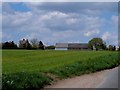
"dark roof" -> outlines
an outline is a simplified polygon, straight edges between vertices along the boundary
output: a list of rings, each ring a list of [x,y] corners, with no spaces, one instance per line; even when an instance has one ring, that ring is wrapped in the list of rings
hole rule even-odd
[[[88,44],[86,43],[56,43],[55,47],[56,45],[56,48],[88,48]]]
[[[72,48],[88,48],[88,44],[86,43],[71,43],[67,45],[69,46],[67,47]]]

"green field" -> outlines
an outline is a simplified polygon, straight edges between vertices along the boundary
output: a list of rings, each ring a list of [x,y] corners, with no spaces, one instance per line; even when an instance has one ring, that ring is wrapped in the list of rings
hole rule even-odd
[[[98,51],[99,52],[93,51],[46,51],[36,50],[38,51],[34,50],[4,50],[2,55],[3,59],[3,73],[11,73],[23,71],[46,71],[57,67],[61,67],[65,65],[68,65],[74,63],[78,61],[84,61],[88,59],[88,58],[92,58],[91,59],[96,57],[105,56],[111,54],[117,53],[118,52],[114,52]]]
[[[2,66],[3,74],[8,75],[17,73],[22,72],[27,72],[34,73],[38,72],[45,73],[51,73],[61,78],[65,78],[70,76],[79,75],[87,73],[89,73],[105,69],[110,68],[112,68],[117,66],[120,64],[120,60],[118,60],[118,52],[108,51],[64,51],[46,50],[3,50],[2,53],[2,62],[3,68]]]

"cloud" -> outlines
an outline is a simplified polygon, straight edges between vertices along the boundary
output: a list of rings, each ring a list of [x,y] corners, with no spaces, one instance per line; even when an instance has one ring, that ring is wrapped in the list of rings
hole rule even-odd
[[[43,20],[53,20],[53,18],[58,19],[63,19],[69,16],[65,13],[56,11],[52,11],[54,12],[46,12],[46,14],[45,15],[41,15],[40,19]]]
[[[95,35],[100,33],[100,30],[92,30],[90,31],[91,30],[87,31],[88,32],[84,33],[84,36],[88,36],[87,37]]]
[[[0,31],[2,31],[2,14],[0,12]]]
[[[15,28],[17,30],[22,28],[22,27],[29,25],[27,23],[31,22],[30,17],[31,19],[31,12],[20,13],[18,12],[14,12],[14,14],[4,14],[4,12],[2,17],[3,21],[3,28],[6,29],[4,28],[9,29],[11,29]],[[27,28],[28,27],[26,27],[26,28]]]
[[[67,19],[66,22],[69,26],[70,25],[78,23],[80,21],[76,18],[69,18],[71,19]]]
[[[31,40],[32,39],[36,38],[37,34],[38,33],[32,33],[28,35],[27,35],[24,37],[23,38]],[[21,37],[21,39],[22,39],[22,38]]]
[[[0,13],[2,13],[2,2],[0,2]]]
[[[3,39],[4,37],[4,39],[10,41],[8,40],[12,40],[12,35],[7,33],[2,32],[1,34],[3,35],[1,35]],[[3,40],[3,42],[4,42],[4,41]]]
[[[113,11],[111,12],[116,12],[118,7],[116,2],[112,3],[114,2],[107,2],[109,3],[101,2],[71,2],[73,3],[69,2],[53,2],[55,3],[47,2],[38,3],[34,2],[29,2],[31,3],[26,3],[28,6],[29,7],[34,10],[38,9],[39,10],[54,11],[66,12],[66,13],[70,12],[68,13],[73,12],[79,12],[83,13],[96,14],[96,12],[99,13],[97,12],[105,11],[109,12]]]
[[[4,29],[17,28],[16,30],[20,29],[18,30],[22,31],[20,30],[31,31],[41,31],[43,29],[48,29],[57,31],[62,30],[71,30],[69,29],[76,30],[81,30],[79,29],[84,30],[86,28],[92,29],[97,28],[100,26],[101,22],[100,18],[96,17],[89,16],[89,17],[85,15],[81,15],[80,13],[80,15],[77,13],[74,14],[61,12],[59,11],[53,11],[49,12],[42,12],[44,13],[38,12],[40,13],[36,12],[37,13],[29,12],[14,12],[14,14],[3,14],[3,25]]]
[[[0,38],[2,38],[2,31],[0,31]]]
[[[101,34],[107,31],[104,31],[104,27],[105,29],[107,25],[110,31],[111,29],[110,33],[114,31],[113,30],[116,26],[112,29],[109,27],[112,25],[106,23],[111,22],[117,23],[117,16],[115,15],[110,15],[113,16],[109,18],[112,18],[108,21],[103,15],[101,18],[100,14],[102,13],[105,14],[101,11],[108,10],[106,9],[105,9],[105,5],[108,5],[106,8],[111,8],[109,5],[111,5],[111,3],[106,4],[102,6],[103,3],[86,3],[88,4],[82,3],[51,3],[47,2],[49,3],[23,3],[25,4],[29,7],[32,8],[31,11],[21,12],[14,10],[10,7],[9,3],[4,3],[3,10],[4,10],[3,15],[3,40],[7,40],[12,39],[18,41],[22,38],[27,38],[29,39],[36,38],[39,40],[41,40],[46,43],[52,44],[58,42],[76,42],[81,41],[85,42],[89,40],[91,38],[95,36],[101,35],[102,37],[103,38],[107,40],[107,39],[109,36],[109,35],[105,33],[102,36]],[[109,10],[108,11],[115,13],[115,11]]]
[[[9,3],[7,2],[3,2],[2,5],[2,13],[7,14],[5,13],[9,14],[7,13],[12,14],[14,13],[14,10],[11,8]]]
[[[114,31],[111,33],[107,31],[103,33],[102,38],[107,44],[116,45],[118,45],[118,33],[115,33]]]
[[[26,2],[28,3],[24,3],[26,4],[34,7],[42,5],[43,2]]]
[[[105,41],[109,39],[111,35],[109,32],[105,32],[102,36],[102,39]]]
[[[116,27],[118,27],[118,16],[115,16],[115,15],[111,17],[111,20],[112,24]]]
[[[96,0],[98,1],[94,0],[84,0],[86,1],[82,0],[5,0],[1,2],[119,2],[119,0],[110,0],[112,1],[106,0],[98,0],[100,1]]]

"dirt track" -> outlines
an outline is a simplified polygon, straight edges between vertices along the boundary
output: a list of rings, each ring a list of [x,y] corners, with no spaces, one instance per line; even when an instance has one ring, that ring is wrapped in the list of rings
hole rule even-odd
[[[78,76],[73,78],[69,78],[64,80],[59,81],[54,84],[50,86],[44,87],[47,88],[118,88],[118,68],[113,68],[115,69],[111,69],[98,72],[86,75]],[[111,82],[109,81],[113,81],[113,83]]]

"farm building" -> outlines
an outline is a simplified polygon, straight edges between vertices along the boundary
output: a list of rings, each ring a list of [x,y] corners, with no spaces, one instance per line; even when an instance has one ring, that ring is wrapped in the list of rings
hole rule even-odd
[[[90,48],[89,48],[87,43],[56,43],[55,48],[55,50],[90,50]]]
[[[116,46],[116,51],[120,50],[119,49],[119,46]]]
[[[68,50],[68,43],[56,43],[55,48],[55,50]]]

